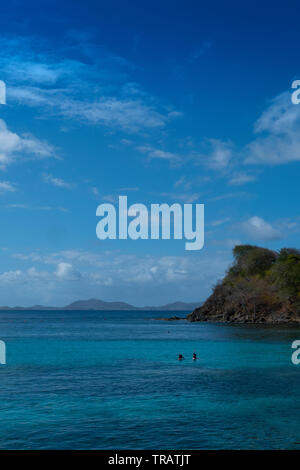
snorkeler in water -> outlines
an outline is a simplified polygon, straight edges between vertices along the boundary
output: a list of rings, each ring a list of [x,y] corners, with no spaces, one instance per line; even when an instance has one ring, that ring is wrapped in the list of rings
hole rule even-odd
[[[193,360],[197,360],[197,356],[195,352],[193,354]]]
[[[184,358],[182,354],[179,354],[178,359],[179,360],[183,360]]]

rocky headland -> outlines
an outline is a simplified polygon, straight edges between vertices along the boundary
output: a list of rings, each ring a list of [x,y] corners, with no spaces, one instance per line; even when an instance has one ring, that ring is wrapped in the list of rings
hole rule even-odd
[[[250,245],[238,245],[233,250],[234,260],[233,264],[228,270],[223,280],[218,282],[209,298],[203,304],[188,315],[187,320],[194,322],[199,321],[239,323],[258,323],[267,324],[290,323],[300,323],[300,250],[292,248],[284,248],[277,252],[268,249]]]

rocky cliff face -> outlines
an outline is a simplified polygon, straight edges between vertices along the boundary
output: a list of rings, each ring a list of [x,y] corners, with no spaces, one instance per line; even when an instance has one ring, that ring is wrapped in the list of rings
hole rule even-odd
[[[245,245],[234,248],[235,263],[228,271],[224,279],[216,285],[211,295],[202,306],[195,309],[187,318],[190,322],[199,321],[246,323],[300,323],[299,293],[300,289],[300,254],[297,250],[285,249],[278,253],[262,248]]]
[[[227,292],[222,292],[222,286],[217,286],[213,293],[202,306],[197,308],[187,316],[187,320],[193,322],[198,321],[240,323],[300,323],[300,317],[293,309],[291,305],[278,301],[279,302],[258,301],[255,305],[251,302],[241,302],[230,299]]]

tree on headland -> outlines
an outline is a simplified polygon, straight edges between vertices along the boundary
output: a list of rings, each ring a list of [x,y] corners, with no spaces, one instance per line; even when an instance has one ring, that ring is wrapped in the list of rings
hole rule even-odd
[[[263,277],[276,261],[277,257],[277,253],[274,251],[268,249],[250,245],[237,245],[233,250],[233,254],[235,261],[234,265],[229,271],[232,275],[237,274],[242,276],[253,275],[258,275]]]
[[[300,250],[293,248],[284,248],[277,252],[269,249],[251,245],[237,245],[233,250],[234,261],[223,280],[215,286],[211,295],[204,304],[189,315],[188,319],[192,321],[202,321],[257,322],[270,322],[291,321],[300,322]]]
[[[287,301],[294,303],[298,305],[300,302],[300,251],[296,249],[286,248],[280,250],[277,260],[276,264],[272,268],[270,273],[270,277],[271,281],[275,284],[283,298],[286,298]]]

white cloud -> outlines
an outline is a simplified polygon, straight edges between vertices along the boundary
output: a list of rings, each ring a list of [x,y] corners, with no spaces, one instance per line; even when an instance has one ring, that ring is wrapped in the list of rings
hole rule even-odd
[[[13,80],[32,83],[43,84],[50,85],[55,83],[64,70],[64,66],[59,64],[56,66],[51,65],[53,64],[37,63],[31,61],[27,61],[20,62],[12,57],[10,62],[6,66],[6,72],[10,75]]]
[[[242,231],[246,233],[251,238],[260,240],[269,241],[276,240],[284,238],[283,237],[280,231],[276,229],[270,224],[263,219],[257,216],[253,216],[246,221],[241,223],[239,226]]]
[[[13,271],[10,271],[4,272],[0,274],[0,282],[2,283],[6,283],[13,282],[19,279],[22,275],[23,274],[21,270],[17,270]]]
[[[62,207],[44,206],[37,206],[32,208],[33,210],[50,211],[68,212],[70,211],[66,208]]]
[[[68,118],[77,118],[82,121],[84,120],[93,124],[101,123],[110,127],[119,127],[130,132],[137,132],[141,129],[146,128],[154,128],[163,127],[166,123],[166,117],[154,109],[154,107],[143,102],[142,100],[122,99],[114,97],[102,97],[97,101],[84,103],[80,103],[75,101],[66,103],[62,111]]]
[[[241,162],[245,164],[272,165],[277,165],[300,161],[300,106],[291,103],[291,93],[287,91],[275,97],[254,124],[254,129],[255,137],[238,151],[234,150],[233,144],[229,141],[225,142],[218,139],[210,139],[206,141],[207,147],[205,152],[194,156],[203,164],[206,164],[209,168],[223,172],[228,175],[228,169],[235,167]],[[243,172],[238,172],[229,179],[228,184],[236,186],[257,180],[255,175]]]
[[[147,154],[148,158],[153,159],[160,159],[167,160],[174,163],[178,163],[181,161],[181,157],[178,154],[163,150],[155,148],[149,145],[144,145],[146,146],[140,146],[136,148],[141,152]]]
[[[279,134],[298,129],[300,122],[300,111],[299,107],[291,102],[291,94],[287,91],[280,94],[274,98],[269,106],[261,115],[255,124],[255,132],[258,133],[265,131],[275,134]]]
[[[64,262],[60,262],[57,266],[57,269],[55,273],[57,277],[66,280],[78,280],[81,276],[80,272],[73,268],[72,264]]]
[[[244,151],[246,164],[264,164],[277,165],[295,161],[300,161],[300,106],[292,104],[290,94],[291,93],[285,92],[273,99],[270,105],[262,114],[255,124],[255,133],[261,135],[247,145]]]
[[[191,256],[184,253],[180,256],[161,256],[147,255],[139,256],[121,253],[103,252],[94,252],[75,250],[67,250],[47,254],[37,251],[30,253],[17,253],[12,256],[20,263],[20,268],[0,274],[0,292],[2,303],[11,304],[19,303],[28,305],[38,303],[61,305],[80,298],[96,297],[106,300],[124,300],[134,304],[145,305],[153,303],[153,297],[157,304],[180,299],[188,301],[204,299],[208,294],[210,285],[216,282],[224,273],[231,259],[228,252],[217,257],[206,254],[198,253]],[[46,265],[46,270],[40,267]]]
[[[43,174],[43,180],[46,182],[58,187],[68,189],[72,189],[74,188],[74,184],[73,183],[69,183],[60,178],[54,177],[53,175],[49,174]]]
[[[16,187],[11,182],[7,181],[3,181],[1,182],[0,183],[0,194],[8,192],[14,192],[16,191]]]
[[[184,176],[181,176],[174,184],[174,188],[176,188],[181,187],[185,189],[183,190],[189,190],[191,187],[193,183],[190,178],[188,178]]]
[[[108,202],[112,204],[117,203],[118,201],[119,196],[115,194],[106,194],[108,195],[103,195],[101,199],[104,201]]]
[[[16,203],[12,204],[8,204],[3,207],[6,207],[8,209],[21,209],[41,211],[50,211],[69,212],[69,211],[67,208],[63,207],[43,206],[29,206],[25,204],[19,203]]]
[[[98,253],[75,250],[66,250],[46,255],[37,252],[32,252],[27,254],[21,253],[17,253],[13,255],[16,259],[32,262],[39,262],[48,265],[56,265],[55,276],[62,279],[77,279],[81,276],[88,278],[93,274],[92,279],[97,279],[97,283],[102,283],[107,276],[113,279],[114,285],[134,283],[142,284],[149,281],[159,283],[174,279],[178,276],[187,280],[195,278],[197,280],[205,278],[205,271],[199,271],[199,265],[195,264],[193,258],[185,255],[179,256],[161,256],[163,257],[148,255],[140,256],[124,254],[114,254],[110,252]],[[213,263],[210,257],[203,257],[199,256],[198,262],[203,266]]]
[[[226,218],[214,220],[211,224],[212,226],[216,226],[223,225],[225,223],[229,222],[230,220],[229,216],[228,218],[227,216]]]
[[[46,282],[50,280],[51,276],[47,271],[37,271],[35,267],[31,267],[26,270],[16,269],[18,270],[4,272],[0,274],[0,286],[4,284],[4,285],[8,285],[17,282],[21,287],[21,285],[25,286],[30,284],[33,282],[42,280]]]
[[[227,199],[236,198],[249,197],[253,196],[252,195],[246,192],[242,192],[240,191],[238,192],[228,193],[216,196],[211,198],[210,201],[219,201]]]
[[[128,139],[123,138],[122,140],[121,138],[121,143],[124,145],[131,145],[132,143],[133,142]]]
[[[246,183],[250,182],[254,182],[256,179],[257,178],[253,175],[252,175],[245,173],[235,173],[230,179],[228,183],[229,184],[235,186],[240,186]]]
[[[42,158],[53,157],[55,154],[53,147],[47,143],[39,140],[31,135],[25,134],[20,136],[9,130],[4,120],[0,119],[0,168],[4,169],[8,165],[15,161],[21,155],[24,160],[24,153],[28,155],[28,158]]]
[[[219,171],[227,169],[232,160],[233,156],[233,147],[231,142],[226,142],[216,139],[209,139],[210,148],[210,152],[205,156],[205,163],[211,168]]]

